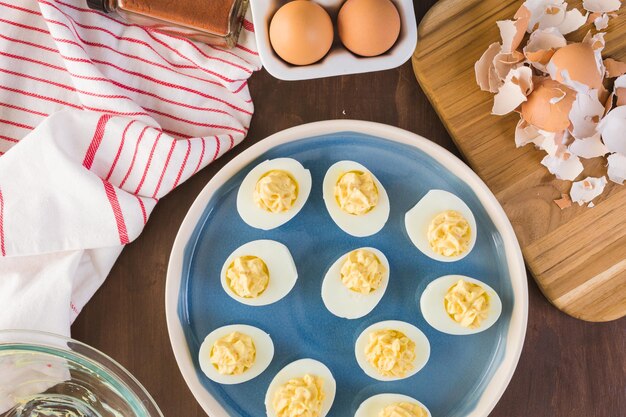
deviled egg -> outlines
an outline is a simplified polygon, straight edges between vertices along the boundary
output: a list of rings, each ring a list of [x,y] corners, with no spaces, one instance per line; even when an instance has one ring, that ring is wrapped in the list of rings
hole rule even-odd
[[[408,236],[414,245],[423,253],[429,257],[438,261],[449,262],[460,260],[469,254],[475,245],[477,230],[475,218],[469,207],[458,196],[443,190],[430,190],[418,203],[405,214],[405,225]]]
[[[221,284],[226,293],[234,299],[246,305],[259,306],[271,304],[283,298],[289,293],[296,283],[298,276],[297,270],[292,255],[286,246],[278,242],[270,240],[257,240],[246,243],[235,250],[226,260],[221,271]]]
[[[259,375],[269,366],[274,354],[274,345],[269,335],[257,328],[249,325],[236,324],[218,328],[207,335],[200,347],[199,354],[199,363],[202,370],[209,379],[221,384],[239,384],[252,379]]]
[[[268,417],[325,417],[328,413],[335,398],[336,382],[330,370],[322,363],[313,359],[299,359],[287,365],[277,373],[270,383],[265,398],[266,413]]]
[[[240,185],[237,196],[237,210],[241,218],[250,226],[258,229],[269,230],[281,226],[293,218],[302,208],[308,199],[311,188],[311,176],[310,171],[306,169],[296,160],[289,158],[277,158],[260,163],[248,173]]]
[[[436,279],[426,287],[420,298],[420,307],[425,320],[433,327],[442,332],[455,335],[464,335],[477,333],[485,330],[492,326],[498,319],[502,310],[501,300],[495,290],[483,282],[472,278],[460,275],[448,275]]]
[[[404,379],[413,375],[423,368],[430,356],[430,344],[425,334],[416,327],[403,321],[381,321],[370,326],[361,333],[355,344],[355,355],[358,364],[368,376],[381,381],[388,381]]]
[[[356,162],[347,160],[335,163],[327,170],[323,183],[323,196],[326,207],[333,221],[345,232],[356,237],[363,237],[373,235],[383,228],[388,219],[390,210],[389,200],[385,189],[375,176],[364,166]]]
[[[383,393],[370,397],[362,402],[353,417],[431,417],[431,413],[425,405],[410,396],[392,393]]]
[[[369,247],[363,247],[351,251],[343,255],[332,264],[325,276],[322,284],[321,295],[325,306],[331,313],[339,317],[350,319],[363,317],[373,310],[383,297],[389,281],[389,262],[383,253],[377,249]]]

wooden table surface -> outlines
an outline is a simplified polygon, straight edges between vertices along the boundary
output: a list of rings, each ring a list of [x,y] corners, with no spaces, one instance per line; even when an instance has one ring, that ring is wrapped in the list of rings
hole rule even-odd
[[[164,313],[164,288],[169,255],[177,231],[188,209],[197,195],[214,174],[237,153],[272,133],[300,124],[319,120],[349,118],[376,121],[400,127],[424,136],[459,155],[449,136],[414,78],[411,67],[408,63],[399,68],[382,72],[299,82],[285,82],[274,79],[263,71],[252,75],[250,86],[256,109],[248,137],[235,149],[177,188],[158,204],[141,236],[125,248],[107,280],[84,309],[71,329],[73,337],[100,349],[118,361],[139,379],[153,396],[166,417],[206,416],[187,387],[178,369],[169,342]],[[626,319],[605,323],[589,323],[576,320],[556,310],[543,298],[533,280],[529,277],[529,319],[525,344],[518,367],[510,384],[491,417],[626,417]],[[435,0],[415,1],[418,21]]]

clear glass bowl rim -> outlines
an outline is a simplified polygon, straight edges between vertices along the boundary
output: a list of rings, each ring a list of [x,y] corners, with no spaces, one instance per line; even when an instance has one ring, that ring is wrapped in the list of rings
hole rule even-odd
[[[123,400],[138,401],[146,413],[144,417],[164,417],[153,398],[137,379],[119,363],[104,353],[80,341],[57,334],[35,330],[7,329],[9,330],[0,330],[0,349],[9,345],[13,349],[31,352],[38,352],[58,356],[58,350],[67,353],[70,357],[63,357],[63,359],[70,360],[74,357],[89,364],[91,369],[106,379],[113,381],[136,397],[132,399],[125,398]],[[80,347],[79,351],[70,346]]]

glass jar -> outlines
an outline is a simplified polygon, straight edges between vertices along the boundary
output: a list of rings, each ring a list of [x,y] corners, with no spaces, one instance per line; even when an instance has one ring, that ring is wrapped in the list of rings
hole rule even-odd
[[[108,13],[115,13],[130,22],[206,43],[232,47],[236,45],[249,0],[101,0],[86,0],[90,8]]]

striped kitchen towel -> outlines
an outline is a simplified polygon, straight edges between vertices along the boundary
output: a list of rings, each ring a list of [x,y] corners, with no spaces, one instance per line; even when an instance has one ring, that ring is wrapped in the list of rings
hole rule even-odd
[[[229,50],[193,42],[133,25],[86,8],[85,0],[0,0],[0,306],[0,328],[24,328],[45,330],[68,335],[70,324],[106,277],[123,247],[138,236],[159,199],[205,166],[245,138],[253,111],[247,80],[260,66],[251,23],[246,20],[238,47]]]

